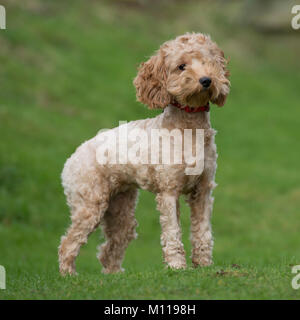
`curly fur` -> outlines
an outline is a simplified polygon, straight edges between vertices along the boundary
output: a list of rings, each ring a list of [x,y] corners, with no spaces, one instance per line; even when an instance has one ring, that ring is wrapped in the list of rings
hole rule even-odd
[[[227,64],[224,54],[209,36],[197,33],[187,33],[163,44],[157,52],[146,62],[140,65],[137,76],[134,80],[138,100],[151,108],[163,108],[164,112],[155,118],[130,122],[126,126],[128,132],[137,128],[147,130],[164,128],[170,130],[205,129],[204,160],[204,168],[201,174],[190,176],[185,174],[186,163],[165,165],[157,164],[110,164],[100,165],[96,159],[96,151],[99,146],[99,135],[82,144],[67,161],[62,172],[62,182],[70,209],[72,223],[66,234],[62,238],[59,250],[60,273],[65,274],[75,274],[75,260],[82,245],[86,243],[89,235],[100,225],[107,241],[99,247],[100,251],[98,257],[104,268],[102,272],[107,273],[123,271],[121,266],[127,246],[137,235],[135,229],[137,225],[134,214],[138,196],[138,187],[156,194],[157,209],[160,211],[161,235],[164,262],[171,268],[186,268],[185,254],[181,238],[179,202],[179,196],[184,194],[191,209],[191,226],[192,260],[194,266],[205,266],[212,263],[212,253],[213,241],[210,221],[213,203],[212,191],[216,185],[214,181],[217,155],[214,139],[215,131],[211,128],[209,112],[188,113],[171,105],[175,101],[183,105],[194,107],[205,104],[209,101],[220,106],[224,105],[230,86]],[[211,86],[205,90],[198,80],[204,76],[212,79]],[[177,67],[185,64],[184,71]],[[109,133],[117,132],[116,128],[110,130]],[[160,148],[159,152],[161,156],[165,152]]]

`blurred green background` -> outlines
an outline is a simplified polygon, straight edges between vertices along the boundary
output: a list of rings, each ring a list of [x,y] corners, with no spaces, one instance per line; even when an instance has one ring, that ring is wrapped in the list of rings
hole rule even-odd
[[[0,299],[206,299],[300,299],[300,292],[291,288],[291,265],[300,264],[299,218],[300,196],[299,174],[300,76],[300,32],[291,29],[291,8],[295,1],[172,1],[136,0],[116,1],[0,0],[7,10],[7,30],[0,30],[0,262],[7,270],[7,290],[0,290]],[[78,277],[61,278],[58,272],[57,249],[62,235],[71,222],[60,182],[60,174],[65,161],[80,143],[94,136],[100,129],[117,126],[120,120],[132,120],[155,116],[160,111],[150,111],[135,101],[135,91],[132,84],[137,65],[151,55],[161,43],[187,31],[208,33],[224,50],[230,62],[232,90],[225,108],[213,107],[211,113],[212,122],[218,133],[216,140],[219,152],[217,178],[218,188],[214,191],[215,201],[212,221],[215,240],[213,267],[193,269],[189,260],[189,268],[181,272],[164,269],[159,238],[160,232],[159,217],[152,194],[142,192],[136,212],[139,238],[129,246],[124,263],[125,274],[103,275],[96,257],[96,247],[102,240],[100,230],[93,234],[77,260]],[[182,201],[182,218],[183,238],[187,254],[190,255],[189,232],[189,211]]]

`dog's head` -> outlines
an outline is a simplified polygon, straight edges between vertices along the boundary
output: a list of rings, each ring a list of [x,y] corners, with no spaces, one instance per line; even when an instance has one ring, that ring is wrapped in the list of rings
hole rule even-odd
[[[227,69],[227,61],[222,50],[208,36],[198,33],[187,33],[163,44],[157,52],[146,62],[141,64],[134,82],[137,94],[137,99],[151,108],[165,108],[170,102],[175,102],[193,107],[205,105],[210,101],[220,106],[224,106],[229,90],[230,84],[229,77],[229,73]]]

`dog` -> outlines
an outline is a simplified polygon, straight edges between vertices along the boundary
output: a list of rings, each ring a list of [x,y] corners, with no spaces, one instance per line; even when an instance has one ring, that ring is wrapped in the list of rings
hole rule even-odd
[[[212,192],[215,187],[215,176],[217,155],[215,141],[215,130],[211,128],[209,107],[211,103],[220,106],[224,105],[230,90],[229,72],[227,68],[228,63],[223,52],[209,36],[199,33],[187,33],[164,43],[150,59],[140,65],[134,82],[137,100],[146,105],[151,109],[164,109],[156,118],[133,121],[105,132],[100,132],[96,137],[83,143],[66,162],[62,174],[62,182],[69,207],[70,207],[72,224],[62,238],[59,248],[59,262],[61,274],[75,274],[75,260],[82,245],[86,243],[89,235],[100,225],[106,240],[100,247],[98,258],[103,267],[103,273],[113,273],[125,270],[121,266],[128,243],[137,237],[136,229],[137,223],[134,213],[138,197],[138,188],[150,191],[156,195],[157,208],[160,214],[162,252],[165,264],[172,269],[186,268],[185,252],[181,239],[179,201],[180,195],[184,195],[191,211],[191,226],[192,262],[194,267],[212,265],[212,256],[213,240],[210,220],[212,212],[213,201]],[[140,129],[149,132],[153,129],[176,130],[182,133],[186,128],[194,131],[188,141],[196,149],[195,129],[202,129],[204,133],[202,149],[204,167],[196,174],[186,174],[187,164],[171,162],[170,164],[120,163],[98,163],[97,158],[97,151],[103,144],[104,134],[108,140],[108,148],[113,145],[116,136],[120,146],[122,138],[118,130],[123,128],[130,132],[134,129]],[[154,145],[143,145],[147,155]],[[163,156],[166,150],[159,146],[159,155]],[[177,147],[173,140],[172,150]]]

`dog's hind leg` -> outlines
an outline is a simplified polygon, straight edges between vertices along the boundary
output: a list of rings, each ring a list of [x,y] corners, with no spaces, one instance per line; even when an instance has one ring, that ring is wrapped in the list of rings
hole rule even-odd
[[[138,196],[138,189],[131,189],[127,191],[119,193],[111,199],[108,210],[107,210],[101,223],[102,229],[107,242],[99,246],[99,251],[98,258],[103,266],[103,273],[112,273],[124,271],[121,266],[124,257],[125,251],[130,241],[137,237],[136,230],[137,222],[134,215]]]
[[[81,246],[87,242],[88,237],[96,228],[99,224],[108,206],[108,201],[104,200],[100,202],[95,202],[85,201],[81,198],[80,202],[75,205],[73,204],[71,209],[72,213],[71,220],[72,218],[72,223],[67,232],[66,236],[62,236],[61,243],[59,249],[59,261],[60,271],[62,275],[69,274],[76,274],[75,265],[75,260],[79,252]]]

